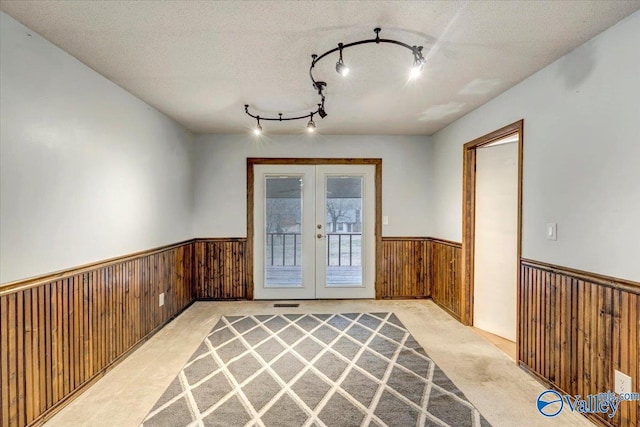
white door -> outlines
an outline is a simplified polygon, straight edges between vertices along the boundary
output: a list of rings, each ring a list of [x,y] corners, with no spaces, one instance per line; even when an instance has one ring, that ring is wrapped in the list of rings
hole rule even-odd
[[[476,195],[474,261],[474,326],[515,342],[516,337],[517,289],[517,270],[518,266],[517,245],[518,203],[518,149],[517,138],[507,137],[504,141],[516,141],[504,143],[502,140],[476,150]]]
[[[374,179],[375,165],[255,165],[254,170],[254,295],[256,299],[370,298],[375,298],[375,196]]]

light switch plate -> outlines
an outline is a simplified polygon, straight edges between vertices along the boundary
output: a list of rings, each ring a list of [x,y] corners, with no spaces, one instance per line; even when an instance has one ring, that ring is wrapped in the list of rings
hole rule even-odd
[[[388,225],[389,221],[389,217],[387,216],[383,216],[382,219],[382,224],[384,225]]]
[[[164,304],[164,293],[160,293],[159,296],[159,306],[163,306]]]
[[[547,223],[546,226],[546,238],[549,240],[557,241],[557,223]]]
[[[615,369],[614,381],[615,385],[615,393],[619,394],[622,393],[630,393],[632,386],[632,378],[629,376]]]

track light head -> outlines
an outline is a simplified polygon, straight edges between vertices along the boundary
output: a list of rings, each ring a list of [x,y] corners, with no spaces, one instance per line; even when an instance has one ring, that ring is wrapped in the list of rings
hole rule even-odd
[[[422,54],[422,46],[413,46],[412,50],[414,57],[414,62],[412,68],[411,66],[409,77],[411,81],[419,77],[422,72],[424,68],[425,59]]]
[[[254,134],[258,136],[262,134],[262,130],[263,130],[261,125],[260,124],[260,120],[258,116],[257,120],[257,124],[253,131],[254,133]]]
[[[345,77],[349,74],[349,69],[345,64],[344,65],[342,52],[343,48],[343,43],[339,43],[338,45],[339,51],[339,59],[336,64],[336,72],[342,76]]]
[[[349,69],[344,63],[341,57],[336,64],[336,72],[342,76],[345,77],[349,74]]]
[[[409,78],[410,80],[414,80],[418,78],[420,76],[422,69],[420,65],[421,64],[414,64],[411,68],[409,74]]]
[[[309,123],[308,121],[307,128],[307,132],[311,133],[315,132],[316,128],[316,126],[313,120],[313,113],[311,113]]]
[[[417,59],[416,61],[415,59],[413,66],[411,67],[409,76],[410,80],[414,80],[418,78],[421,74],[424,68],[424,60],[422,59]]]

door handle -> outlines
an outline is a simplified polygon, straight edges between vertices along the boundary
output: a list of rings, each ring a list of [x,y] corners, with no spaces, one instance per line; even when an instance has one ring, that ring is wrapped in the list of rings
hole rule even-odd
[[[318,232],[317,237],[318,239],[322,239],[323,237],[323,235],[319,233]]]

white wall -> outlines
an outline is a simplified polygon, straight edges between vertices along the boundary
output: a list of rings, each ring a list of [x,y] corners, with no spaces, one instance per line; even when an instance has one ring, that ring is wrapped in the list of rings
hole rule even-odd
[[[474,291],[473,318],[474,326],[516,342],[517,308],[517,284],[518,258],[517,246],[518,202],[518,142],[513,142],[478,149],[476,161],[476,193],[474,267]]]
[[[264,136],[260,138],[248,135],[205,135],[196,137],[195,152],[195,235],[199,237],[246,237],[246,157],[280,157],[383,158],[383,182],[382,190],[383,204],[383,215],[389,216],[389,224],[383,226],[383,236],[429,236],[431,232],[431,220],[428,215],[431,196],[430,173],[429,169],[431,152],[430,137],[400,136],[345,136],[299,135]]]
[[[0,12],[0,190],[0,282],[4,283],[179,241],[192,237],[191,222],[193,202],[191,166],[192,136],[176,123],[95,72],[5,14]]]
[[[640,281],[640,169],[640,155],[640,12],[639,11],[501,95],[440,131],[433,136],[433,186],[437,189],[432,205],[434,237],[461,241],[462,144],[524,117],[523,257],[602,274]],[[558,241],[545,239],[545,224],[549,222],[558,222]]]

